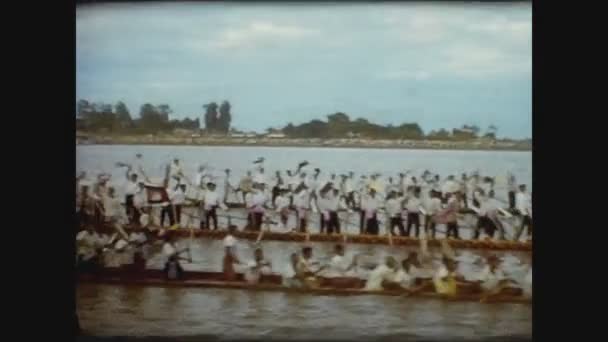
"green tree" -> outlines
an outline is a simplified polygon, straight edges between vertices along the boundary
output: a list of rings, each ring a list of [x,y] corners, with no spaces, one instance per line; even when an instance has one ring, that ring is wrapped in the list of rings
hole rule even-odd
[[[218,127],[217,127],[219,131],[225,134],[229,132],[231,120],[231,112],[230,114],[231,107],[230,103],[228,101],[224,101],[219,108]]]
[[[211,102],[211,103],[203,105],[203,107],[206,111],[204,117],[205,125],[205,129],[210,132],[216,131],[217,129],[218,113],[217,111],[218,107],[217,103],[213,102]]]
[[[116,120],[119,128],[123,130],[132,128],[134,127],[132,118],[131,117],[130,113],[126,105],[121,101],[120,101],[113,107],[115,108]]]

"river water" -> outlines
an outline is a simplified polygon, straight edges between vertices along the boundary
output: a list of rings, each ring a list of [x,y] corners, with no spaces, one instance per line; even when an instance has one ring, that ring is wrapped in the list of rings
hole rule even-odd
[[[77,309],[81,326],[87,334],[106,336],[124,335],[135,336],[197,336],[201,339],[293,339],[304,340],[359,339],[382,337],[401,340],[411,338],[449,339],[453,338],[532,337],[532,306],[522,304],[492,304],[445,302],[436,300],[374,296],[336,297],[215,289],[169,288],[93,285],[77,286]],[[292,168],[301,160],[311,161],[323,170],[365,172],[397,173],[396,169],[430,170],[444,175],[477,169],[483,174],[499,175],[510,169],[518,180],[531,186],[531,152],[519,152],[346,149],[221,147],[169,146],[77,146],[77,169],[92,172],[103,170],[112,173],[114,179],[119,179],[125,171],[114,167],[115,161],[131,161],[136,152],[143,153],[146,166],[161,176],[163,162],[175,156],[183,160],[185,172],[194,172],[197,163],[210,163],[220,173],[226,167],[233,169],[236,175],[243,173],[258,156],[265,156],[267,170]],[[194,263],[183,265],[188,270],[221,270],[222,241],[197,239],[192,246]],[[349,244],[346,250],[346,257],[365,252],[367,260],[378,260],[389,254],[402,259],[409,250],[405,247],[376,246]],[[293,243],[271,241],[262,243],[266,257],[272,261],[274,270],[280,272],[285,266],[289,254],[298,251],[299,246]],[[518,279],[525,268],[517,267],[517,259],[524,264],[530,263],[531,253],[498,253],[507,258],[505,269]],[[240,241],[238,247],[239,256],[246,260],[251,258],[253,247],[252,242]],[[315,256],[322,259],[329,255],[333,244],[315,242]],[[460,262],[460,272],[467,276],[477,269],[468,262]],[[459,250],[460,258],[473,261],[473,253]],[[152,268],[161,267],[160,259],[154,257],[148,265]]]

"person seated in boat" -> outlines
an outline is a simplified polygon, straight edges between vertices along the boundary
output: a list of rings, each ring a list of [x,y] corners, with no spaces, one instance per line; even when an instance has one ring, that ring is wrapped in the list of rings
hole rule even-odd
[[[307,246],[302,249],[302,254],[299,259],[296,265],[295,272],[296,273],[295,277],[306,287],[319,287],[319,282],[317,278],[317,274],[325,269],[325,267],[319,267],[319,262],[313,261],[312,256],[313,256],[312,247]]]
[[[532,273],[532,267],[530,266],[523,280],[522,284],[523,296],[526,298],[531,299],[532,297],[532,282],[533,278]]]
[[[457,262],[450,258],[443,256],[442,263],[435,273],[433,277],[433,282],[435,289],[435,291],[439,294],[447,296],[455,296],[457,292],[457,275],[456,271],[457,267]]]
[[[482,300],[503,294],[517,294],[521,293],[521,289],[515,288],[516,283],[512,280],[507,278],[500,268],[500,259],[494,255],[490,255],[486,261],[486,265],[478,276],[478,282],[477,280],[478,288],[475,289],[483,294]]]
[[[92,225],[87,225],[85,229],[78,233],[76,237],[77,247],[77,271],[88,273],[94,272],[99,268],[100,264],[98,249],[99,241],[100,237]]]
[[[386,288],[390,288],[392,289],[400,286],[395,282],[395,278],[397,270],[397,262],[392,256],[388,256],[383,263],[379,265],[370,273],[368,278],[365,284],[364,290],[369,291],[378,291],[382,290]]]
[[[132,248],[133,254],[133,267],[136,269],[145,269],[145,263],[149,255],[149,251],[150,247],[147,243],[148,239],[145,233],[143,228],[139,227],[135,227],[129,235],[128,242]]]
[[[233,236],[236,231],[236,226],[230,225],[228,234],[224,237],[223,243],[225,254],[223,260],[223,267],[222,267],[225,279],[225,280],[232,281],[236,280],[237,273],[236,273],[234,268],[234,264],[239,264],[240,262],[237,256],[236,250],[237,244],[237,239]]]
[[[296,275],[296,271],[297,265],[299,261],[299,257],[297,253],[293,253],[290,255],[290,259],[284,270],[282,274],[282,278],[283,286],[290,287],[300,287],[303,285]]]
[[[244,273],[244,277],[245,281],[251,284],[255,284],[259,283],[263,275],[268,275],[272,273],[272,267],[270,261],[264,259],[263,251],[261,248],[257,248],[254,252],[254,260],[247,263],[247,267]]]
[[[328,264],[321,274],[324,280],[323,282],[323,286],[343,288],[354,288],[359,287],[361,282],[359,278],[353,276],[357,263],[357,259],[355,256],[350,263],[345,256],[344,246],[340,244],[336,244],[334,247],[334,253]]]
[[[182,260],[189,260],[179,255],[188,250],[189,249],[178,249],[176,241],[176,237],[172,230],[165,233],[165,241],[162,247],[162,252],[165,259],[165,264],[164,271],[166,276],[168,280],[173,280],[180,279],[183,274],[183,269],[179,261]]]

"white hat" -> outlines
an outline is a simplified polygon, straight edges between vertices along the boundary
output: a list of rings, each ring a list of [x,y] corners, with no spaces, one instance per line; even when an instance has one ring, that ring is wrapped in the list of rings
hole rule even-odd
[[[148,226],[150,222],[150,219],[148,214],[142,214],[140,217],[139,221],[141,226],[144,227]]]
[[[128,244],[124,239],[121,239],[117,241],[114,247],[117,250],[121,250],[125,248]]]

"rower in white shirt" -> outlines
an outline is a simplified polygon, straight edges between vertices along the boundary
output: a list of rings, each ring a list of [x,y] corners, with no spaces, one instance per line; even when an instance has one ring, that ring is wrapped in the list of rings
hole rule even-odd
[[[425,202],[425,208],[426,212],[425,217],[425,233],[429,236],[430,231],[430,237],[434,239],[436,235],[436,227],[435,216],[440,212],[441,208],[441,203],[440,194],[435,191],[431,189],[429,192],[429,197]]]
[[[254,174],[253,178],[253,182],[255,183],[262,184],[266,184],[266,178],[265,171],[263,167],[260,167],[257,173]]]
[[[399,230],[400,236],[407,236],[404,227],[402,214],[403,208],[403,203],[406,197],[397,195],[397,191],[394,189],[389,191],[385,206],[386,206],[387,213],[390,219],[390,233],[395,236],[394,227],[397,226]]]
[[[103,203],[103,210],[105,218],[105,222],[112,224],[117,223],[125,223],[123,219],[123,215],[122,206],[119,199],[115,195],[115,191],[114,187],[109,187],[108,192],[106,196],[104,196]]]
[[[183,269],[179,261],[182,260],[190,260],[182,257],[179,255],[189,250],[186,248],[182,249],[178,248],[177,241],[173,231],[167,231],[165,237],[165,241],[162,248],[162,254],[164,258],[165,262],[164,272],[168,280],[173,280],[180,279],[183,273]]]
[[[380,206],[380,199],[375,189],[370,187],[369,194],[365,196],[362,200],[362,207],[365,217],[365,234],[378,235],[379,233],[379,227],[377,217],[377,213]]]
[[[494,255],[490,255],[486,260],[486,265],[477,276],[477,281],[476,283],[483,294],[481,301],[484,301],[491,297],[499,295],[503,293],[515,292],[518,293],[521,291],[518,287],[517,283],[505,276],[504,272],[500,269],[500,259]]]
[[[274,201],[275,209],[280,218],[280,225],[282,230],[287,230],[288,228],[287,226],[289,218],[290,208],[290,202],[288,193],[289,193],[287,189],[279,189],[279,192],[277,196]]]
[[[439,267],[435,273],[433,277],[433,282],[436,292],[442,295],[451,296],[456,295],[457,291],[457,284],[456,280],[458,276],[456,272],[457,268],[457,262],[454,260],[443,256],[442,263]]]
[[[397,262],[393,257],[389,256],[385,258],[384,262],[376,267],[369,275],[367,280],[365,284],[364,290],[369,291],[378,291],[382,290],[387,286],[389,286],[395,283],[395,278],[397,271]]]
[[[88,225],[85,230],[80,231],[76,236],[77,248],[77,269],[84,272],[92,272],[96,270],[99,265],[98,253],[100,244],[100,235],[95,230],[93,225]]]
[[[297,265],[299,261],[299,257],[297,253],[291,253],[289,261],[283,271],[282,274],[283,285],[287,287],[299,287],[303,285],[296,276],[296,271]]]
[[[351,176],[344,175],[341,175],[342,180],[340,184],[340,190],[345,199],[348,208],[353,209],[355,206],[354,190],[352,182],[352,178],[353,172],[350,172]]]
[[[126,214],[129,219],[130,223],[136,222],[134,218],[135,216],[134,196],[138,191],[138,177],[137,173],[132,173],[130,166],[126,172],[127,183],[125,185],[125,191],[124,189],[125,197],[125,208]]]
[[[340,210],[340,199],[338,190],[332,188],[332,183],[329,183],[321,190],[318,205],[321,216],[321,233],[323,233],[323,228],[327,228],[327,233],[331,234],[335,233],[340,234],[340,223],[338,213],[339,208]]]
[[[302,250],[302,254],[299,258],[295,268],[295,278],[299,280],[305,287],[318,287],[319,282],[316,276],[318,273],[324,271],[326,267],[319,267],[319,263],[313,260],[313,256],[312,247],[308,246],[304,246]]]
[[[210,229],[211,225],[211,220],[213,220],[213,230],[218,230],[217,221],[217,216],[216,209],[220,207],[225,210],[228,209],[224,203],[220,201],[220,195],[215,191],[216,187],[215,183],[211,182],[207,182],[207,191],[205,192],[203,201],[205,217],[204,224],[204,229]]]
[[[417,238],[419,236],[420,222],[420,209],[419,209],[422,204],[420,197],[420,188],[414,187],[413,195],[411,195],[406,198],[405,205],[407,212],[407,220],[406,235],[410,236],[411,227],[414,225]]]
[[[174,190],[169,192],[169,198],[173,207],[173,210],[175,214],[177,223],[181,224],[182,220],[181,219],[181,210],[186,201],[186,184],[181,184],[175,187]]]
[[[261,230],[266,207],[268,202],[270,201],[270,196],[267,194],[264,183],[254,183],[253,194],[251,197],[250,206],[248,207],[252,212],[252,228],[255,232]]]
[[[516,207],[518,214],[521,218],[521,224],[514,237],[515,241],[518,241],[525,228],[527,228],[527,235],[529,240],[532,235],[532,207],[531,198],[526,192],[526,185],[522,184],[519,187],[519,191],[516,196]]]
[[[296,210],[296,217],[298,224],[298,232],[307,232],[308,214],[310,203],[310,192],[305,184],[300,184],[295,190],[293,198],[293,204]]]
[[[148,204],[148,199],[147,192],[144,185],[143,181],[140,180],[138,183],[138,187],[137,191],[134,196],[133,200],[133,204],[135,209],[133,218],[134,222],[139,222],[141,214],[143,213],[146,208]]]
[[[237,239],[233,236],[236,232],[236,226],[233,225],[229,227],[229,231],[223,240],[223,244],[225,253],[223,260],[223,264],[222,268],[224,275],[225,280],[232,281],[236,279],[236,273],[234,269],[234,264],[240,264],[239,258],[237,256]]]
[[[254,252],[254,260],[248,261],[246,269],[244,273],[244,277],[245,281],[251,284],[255,284],[259,283],[263,275],[268,275],[272,273],[272,267],[270,262],[264,259],[263,252],[261,248],[256,248]]]

